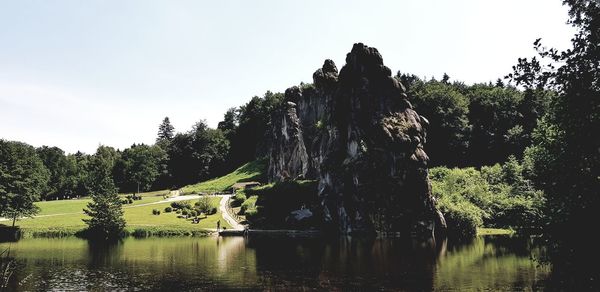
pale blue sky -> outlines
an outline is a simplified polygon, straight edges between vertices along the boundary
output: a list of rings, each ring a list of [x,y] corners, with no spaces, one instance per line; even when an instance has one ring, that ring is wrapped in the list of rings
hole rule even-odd
[[[164,116],[170,117],[177,131],[188,131],[197,120],[206,119],[214,128],[228,107],[238,106],[267,91],[282,91],[301,82],[311,82],[313,72],[329,57],[341,68],[346,54],[357,41],[377,48],[393,72],[400,71],[439,78],[446,71],[453,80],[462,80],[468,83],[492,81],[508,73],[518,57],[533,56],[532,41],[541,36],[546,44],[562,48],[568,47],[573,30],[566,25],[567,10],[559,0],[493,0],[357,1],[141,1],[0,1],[0,138],[23,141],[35,146],[48,145],[60,147],[68,152],[82,151],[92,153],[100,143],[123,149],[135,142],[154,143],[158,125]]]

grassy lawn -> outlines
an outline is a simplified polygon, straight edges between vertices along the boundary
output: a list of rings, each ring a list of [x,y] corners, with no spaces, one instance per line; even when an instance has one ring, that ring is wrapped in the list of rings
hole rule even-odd
[[[487,228],[486,228],[477,228],[477,235],[509,235],[515,233],[515,231],[510,229]]]
[[[174,212],[169,213],[165,213],[164,210],[171,203],[162,203],[136,207],[138,206],[127,205],[124,209],[124,216],[127,223],[127,228],[130,232],[137,228],[144,228],[170,230],[195,230],[212,229],[216,228],[217,219],[221,221],[221,226],[228,228],[232,228],[222,217],[219,211],[215,214],[202,219],[199,224],[192,224],[190,219],[177,218],[178,214]],[[86,224],[81,220],[89,217],[81,213],[77,214],[69,214],[19,220],[16,224],[26,231],[47,231],[66,230],[77,231],[85,228]],[[66,203],[67,207],[54,204],[42,204],[42,213],[51,214],[65,213],[64,210],[75,210],[75,212],[80,212],[89,199],[83,199],[79,200],[69,200],[46,202],[41,203]],[[146,198],[136,202],[146,203],[160,201],[162,197]],[[210,198],[217,206],[221,198],[217,197]],[[151,213],[153,209],[161,210],[161,215],[155,215]],[[196,200],[189,201],[192,205]]]
[[[40,208],[40,213],[37,215],[46,215],[68,213],[74,213],[81,212],[92,199],[85,197],[87,198],[62,200],[44,201],[34,203]],[[134,200],[132,204],[123,205],[125,207],[161,201],[164,195],[168,195],[171,191],[167,190],[159,190],[144,193],[140,193],[137,195],[142,197],[142,200]],[[120,194],[123,199],[128,194]]]
[[[204,192],[208,193],[217,192],[222,192],[227,190],[234,184],[238,182],[243,182],[260,180],[265,172],[266,165],[266,161],[257,160],[257,161],[250,162],[245,164],[234,171],[224,176],[203,182],[183,187],[182,190],[183,194],[200,193]]]
[[[82,211],[87,205],[91,200],[90,198],[83,198],[81,199],[71,199],[65,200],[45,201],[37,202],[35,203],[40,209],[40,213],[37,215],[49,215],[53,214],[74,213],[82,212]],[[134,206],[148,203],[157,202],[163,200],[162,194],[157,196],[143,196],[143,200],[134,200],[132,204],[123,205],[125,207]]]

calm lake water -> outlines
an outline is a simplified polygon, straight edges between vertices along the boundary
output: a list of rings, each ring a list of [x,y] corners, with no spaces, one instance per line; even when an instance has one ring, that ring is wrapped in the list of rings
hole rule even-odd
[[[538,256],[544,250],[536,245],[533,239],[504,236],[485,236],[460,244],[447,241],[436,244],[399,239],[361,239],[346,237],[333,239],[313,238],[254,238],[246,239],[239,237],[217,238],[156,238],[140,239],[128,238],[119,243],[107,246],[91,244],[85,240],[75,238],[57,239],[24,239],[14,243],[0,243],[0,250],[10,249],[9,257],[15,270],[8,282],[7,291],[88,290],[98,291],[109,290],[214,290],[243,288],[253,290],[407,290],[412,291],[445,290],[507,290],[512,291],[539,290],[550,270],[549,266],[540,266],[529,258]]]

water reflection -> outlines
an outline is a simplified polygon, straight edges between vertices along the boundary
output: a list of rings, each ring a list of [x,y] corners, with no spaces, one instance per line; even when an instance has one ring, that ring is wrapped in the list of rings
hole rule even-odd
[[[316,238],[286,238],[252,237],[246,240],[240,237],[216,238],[170,238],[128,239],[110,244],[98,244],[75,238],[59,239],[25,239],[18,242],[0,244],[0,250],[11,246],[11,255],[19,264],[8,283],[7,290],[110,290],[115,289],[176,290],[236,288],[302,289],[337,290],[341,289],[386,290],[527,290],[539,288],[549,271],[549,267],[540,267],[529,258],[544,252],[531,238],[504,237],[480,237],[468,242],[458,243],[450,241],[434,242],[422,242],[413,240],[340,237],[332,239]]]

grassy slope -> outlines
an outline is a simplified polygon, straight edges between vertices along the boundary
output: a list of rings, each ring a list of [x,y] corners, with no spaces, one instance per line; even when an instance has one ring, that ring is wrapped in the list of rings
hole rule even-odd
[[[240,182],[260,180],[265,172],[266,166],[266,161],[257,160],[252,162],[247,163],[237,169],[231,173],[221,177],[196,184],[186,186],[182,188],[183,194],[200,193],[222,192],[228,190],[234,183]]]
[[[164,209],[171,204],[164,203],[141,206],[137,205],[157,202],[163,200],[163,196],[169,194],[168,189],[137,194],[142,196],[143,200],[135,200],[132,204],[124,205],[124,214],[127,225],[127,229],[131,232],[139,228],[155,231],[168,230],[189,230],[196,231],[216,228],[216,223],[219,219],[223,227],[232,228],[222,217],[220,212],[203,219],[197,224],[192,224],[190,220],[178,218],[176,212],[165,213]],[[21,219],[16,223],[25,231],[39,234],[45,232],[62,231],[66,234],[71,234],[87,227],[82,219],[88,218],[82,211],[92,199],[84,198],[80,199],[36,202],[36,205],[40,207],[40,215],[54,215],[45,217]],[[237,182],[260,180],[264,174],[266,166],[266,161],[255,161],[246,164],[227,175],[207,181],[184,187],[183,194],[206,192],[216,192],[225,191]],[[211,198],[215,206],[219,204],[220,197]],[[161,215],[152,215],[153,208],[161,211]],[[125,193],[120,195],[124,197]],[[190,201],[193,205],[194,201]]]

